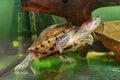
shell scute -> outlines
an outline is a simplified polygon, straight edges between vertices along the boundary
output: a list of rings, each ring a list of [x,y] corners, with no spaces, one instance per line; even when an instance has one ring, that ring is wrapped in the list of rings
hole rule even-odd
[[[66,33],[75,28],[75,26],[68,24],[64,24],[60,25],[54,25],[49,27],[42,31],[39,37],[39,42],[42,42],[49,39],[55,37],[53,38],[57,38],[61,36]]]

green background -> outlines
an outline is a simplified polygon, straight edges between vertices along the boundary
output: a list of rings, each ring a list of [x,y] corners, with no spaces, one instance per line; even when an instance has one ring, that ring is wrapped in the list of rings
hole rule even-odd
[[[29,31],[29,23],[27,19],[28,18],[28,14],[27,14],[28,12],[21,9],[21,6],[19,0],[0,0],[0,41],[2,40],[6,40],[12,38],[10,37],[15,38],[16,38],[17,34],[18,29],[17,31],[18,23],[17,24],[18,12],[21,11],[23,12],[24,19],[25,17],[23,24],[24,22],[23,26],[24,25],[23,27],[28,29]],[[64,23],[68,22],[64,19],[50,15],[44,14],[36,13],[36,19],[37,31],[38,29],[37,34],[39,34],[44,28],[56,23]],[[102,8],[98,9],[93,12],[93,16],[97,16],[99,15],[101,17],[102,21],[115,20],[120,20],[120,7],[109,7],[105,8]]]
[[[65,75],[63,74],[66,73],[68,74],[68,76],[74,76],[73,78],[71,77],[71,79],[80,80],[81,77],[82,79],[83,80],[93,80],[91,77],[91,76],[96,79],[97,78],[102,78],[99,80],[109,80],[111,79],[116,80],[113,78],[119,78],[119,65],[117,62],[111,61],[105,61],[104,59],[92,60],[80,59],[80,57],[75,55],[76,56],[70,55],[71,56],[72,56],[78,60],[78,63],[74,65],[66,64],[62,64],[60,60],[57,57],[49,59],[43,60],[37,60],[33,63],[36,65],[39,65],[35,67],[39,70],[44,70],[37,76],[41,76],[39,77],[44,79],[43,80],[47,77],[52,77],[52,78],[58,73],[53,72],[61,69],[62,70],[63,70],[64,73],[61,74],[64,77],[68,77]],[[14,53],[15,54],[19,53],[22,49],[18,47],[19,46],[25,46],[23,45],[22,45],[17,42],[19,38],[17,37],[19,36],[18,29],[19,31],[18,24],[18,12],[21,12],[22,14],[22,22],[23,34],[20,34],[20,36],[27,38],[31,38],[31,33],[30,26],[29,15],[28,17],[29,12],[22,9],[19,0],[0,0],[0,54],[10,54]],[[37,34],[35,35],[39,35],[40,32],[45,28],[56,23],[65,23],[69,22],[62,18],[47,14],[35,13],[36,20],[36,24]],[[120,7],[108,7],[104,8],[101,8],[97,9],[92,13],[94,18],[94,16],[100,16],[102,20],[102,22],[107,21],[116,20],[120,20]],[[1,60],[0,64],[2,68],[6,67],[6,65],[9,65],[12,61],[10,60],[16,60],[17,57],[15,56],[9,57],[11,56],[4,56],[6,57],[2,60]],[[13,75],[13,72],[10,72],[10,75],[1,80],[13,80],[13,78],[11,78],[11,76],[15,78],[14,80],[18,79],[17,80],[21,79],[20,77],[24,78],[25,76],[31,78],[30,76],[32,75],[32,78],[34,78],[34,75],[32,74],[26,75],[21,75],[17,76]],[[29,79],[26,78],[22,80],[33,80],[35,79]],[[17,47],[16,48],[13,46],[17,46]],[[58,76],[60,76],[59,73]],[[40,63],[41,65],[38,64]],[[89,79],[84,79],[87,78]],[[28,42],[27,40],[26,42]],[[25,50],[27,50],[26,48]],[[13,49],[13,53],[12,51]],[[1,57],[3,57],[2,55]],[[50,71],[54,71],[52,72]],[[39,80],[38,78],[37,80]],[[75,73],[77,74],[74,74]],[[49,75],[50,74],[52,75]],[[83,76],[80,76],[81,75]]]

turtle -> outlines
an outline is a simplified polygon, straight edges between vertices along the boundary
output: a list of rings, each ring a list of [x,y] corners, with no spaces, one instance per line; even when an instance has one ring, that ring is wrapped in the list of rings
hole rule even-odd
[[[36,41],[35,40],[32,46],[28,48],[29,53],[23,61],[15,67],[15,71],[19,71],[18,72],[26,68],[30,61],[37,58],[38,59],[39,59],[51,56],[56,54],[59,55],[60,59],[64,61],[70,62],[73,61],[72,59],[65,56],[64,57],[64,53],[66,53],[70,51],[70,52],[74,52],[80,49],[86,45],[84,44],[87,44],[92,45],[92,44],[94,40],[91,34],[98,26],[100,23],[100,17],[99,16],[95,17],[89,20],[84,23],[80,27],[78,26],[74,26],[70,24],[56,24],[49,27],[43,30]]]
[[[115,60],[120,61],[120,21],[116,20],[114,21],[107,21],[100,25],[95,31],[96,36],[99,38],[100,42],[102,42],[102,43],[104,46],[105,47],[110,51],[113,52]]]

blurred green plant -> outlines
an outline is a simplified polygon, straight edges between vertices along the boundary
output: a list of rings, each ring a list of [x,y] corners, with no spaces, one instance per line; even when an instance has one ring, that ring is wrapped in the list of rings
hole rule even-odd
[[[37,35],[39,35],[41,31],[50,26],[54,24],[60,24],[67,23],[69,22],[65,19],[64,18],[52,15],[40,13],[35,13],[36,19],[36,25],[37,31]]]

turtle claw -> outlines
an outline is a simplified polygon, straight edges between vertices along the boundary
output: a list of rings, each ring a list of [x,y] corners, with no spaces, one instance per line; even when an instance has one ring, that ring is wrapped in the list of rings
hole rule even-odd
[[[61,55],[58,57],[63,61],[67,63],[72,63],[76,61],[72,58]]]
[[[19,73],[26,74],[27,72],[26,73],[25,69],[32,60],[34,59],[35,55],[31,53],[32,54],[28,54],[23,61],[14,68],[15,72],[15,73]]]

